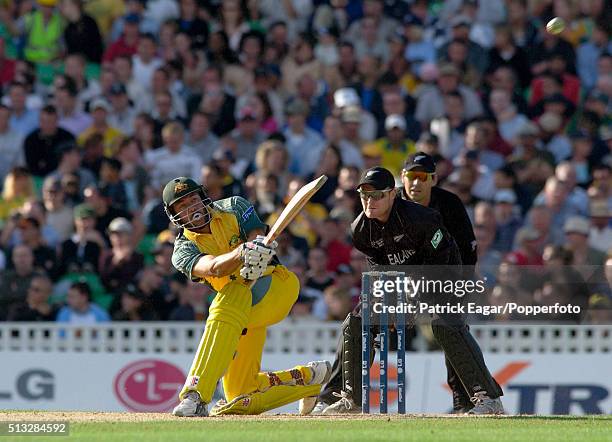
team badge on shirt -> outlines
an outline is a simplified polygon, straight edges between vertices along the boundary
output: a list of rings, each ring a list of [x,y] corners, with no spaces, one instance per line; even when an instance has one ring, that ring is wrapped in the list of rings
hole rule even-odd
[[[443,237],[443,235],[440,229],[438,229],[435,233],[431,240],[431,243],[434,249],[438,249],[437,248],[441,241]]]

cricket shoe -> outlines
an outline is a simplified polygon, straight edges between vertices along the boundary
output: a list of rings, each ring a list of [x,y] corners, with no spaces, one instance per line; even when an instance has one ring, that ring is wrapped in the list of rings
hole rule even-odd
[[[203,417],[208,416],[208,411],[207,404],[202,401],[198,392],[194,391],[186,393],[183,399],[174,409],[172,413],[174,416],[185,417]]]
[[[326,384],[330,380],[332,371],[332,364],[328,361],[312,361],[305,365],[311,369],[313,375],[311,380],[308,385]],[[299,415],[321,414],[321,412],[327,405],[321,402],[318,402],[318,396],[313,396],[300,399],[299,404]]]
[[[504,414],[504,409],[501,400],[498,398],[491,399],[485,392],[478,392],[470,399],[474,404],[473,408],[466,413],[469,415],[499,415]]]
[[[321,415],[324,409],[328,406],[326,403],[319,401],[317,395],[312,397],[308,397],[304,398],[299,401],[299,415]]]
[[[325,408],[322,413],[324,415],[353,414],[358,414],[362,412],[361,407],[356,405],[354,401],[346,391],[342,391],[339,393],[335,392],[331,393],[335,396],[340,398],[337,402]]]
[[[306,364],[306,366],[312,370],[313,376],[311,380],[307,385],[315,385],[319,384],[321,385],[326,384],[330,380],[332,372],[332,364],[328,361],[313,361]]]

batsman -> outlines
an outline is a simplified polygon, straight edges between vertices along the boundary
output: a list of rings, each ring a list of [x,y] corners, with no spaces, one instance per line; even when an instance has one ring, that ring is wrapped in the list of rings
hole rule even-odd
[[[210,411],[210,415],[237,414],[259,414],[304,398],[318,396],[322,384],[328,381],[331,371],[330,362],[316,361],[287,370],[272,372],[259,372],[267,327],[284,319],[297,299],[299,288],[298,278],[280,263],[275,255],[276,244],[264,245],[263,239],[268,227],[259,218],[251,204],[242,197],[237,196],[213,202],[208,196],[203,186],[186,177],[179,177],[170,181],[163,190],[163,202],[167,217],[180,229],[176,239],[172,259],[173,265],[191,280],[207,284],[217,293],[210,307],[205,329],[185,383],[179,395],[180,402],[173,411],[173,415],[185,417],[206,416],[218,381],[222,377],[225,400],[220,400]]]

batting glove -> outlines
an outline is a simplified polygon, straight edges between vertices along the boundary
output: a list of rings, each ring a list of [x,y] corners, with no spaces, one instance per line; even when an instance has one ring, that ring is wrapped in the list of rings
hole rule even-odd
[[[249,280],[256,280],[262,276],[267,268],[267,264],[265,265],[254,265],[253,266],[247,265],[243,266],[240,270],[240,274],[244,279]]]

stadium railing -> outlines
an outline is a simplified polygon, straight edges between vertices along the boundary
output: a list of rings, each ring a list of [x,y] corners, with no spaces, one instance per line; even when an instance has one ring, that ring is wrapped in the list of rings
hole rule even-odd
[[[188,322],[115,322],[91,325],[71,325],[52,323],[33,323],[5,322],[0,324],[0,351],[88,352],[101,353],[194,353],[197,347],[205,324]],[[483,324],[471,325],[471,329],[484,352],[499,353],[609,353],[612,349],[612,325],[541,325],[530,323],[510,323],[506,324]],[[341,323],[286,320],[269,328],[264,352],[269,353],[292,353],[329,354],[335,352]],[[413,344],[416,351],[421,352],[428,351],[428,342],[420,335]]]

